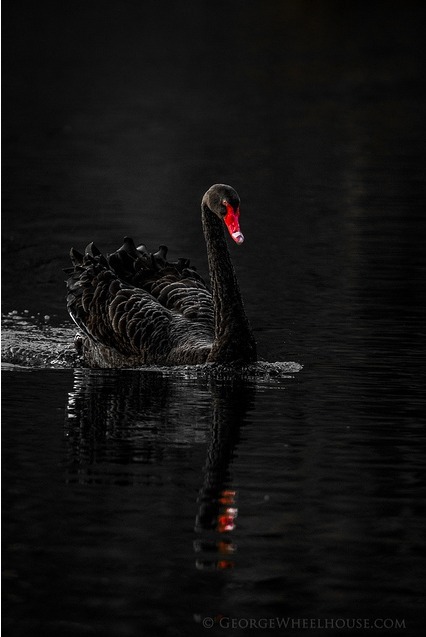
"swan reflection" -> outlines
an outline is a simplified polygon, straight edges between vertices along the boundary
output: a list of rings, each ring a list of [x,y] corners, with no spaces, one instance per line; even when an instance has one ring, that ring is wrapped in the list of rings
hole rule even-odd
[[[106,371],[76,369],[74,373],[74,386],[68,397],[65,428],[68,452],[68,467],[67,480],[84,485],[108,481],[117,485],[153,484],[165,474],[158,471],[159,466],[167,463],[172,477],[173,454],[189,454],[185,466],[200,472],[199,491],[195,503],[195,517],[194,530],[197,536],[193,542],[197,569],[225,569],[234,567],[234,555],[237,548],[232,536],[237,526],[238,506],[238,495],[232,481],[231,468],[235,452],[240,440],[240,431],[254,402],[255,385],[250,380],[229,376],[219,378],[176,378],[162,371],[110,370]],[[198,470],[192,455],[200,450],[200,444],[207,447],[204,464],[200,461]]]
[[[230,539],[229,532],[234,531],[236,527],[236,520],[238,513],[238,509],[236,506],[236,499],[237,495],[236,491],[224,490],[218,493],[216,515],[211,520],[211,525],[218,534],[227,534],[219,536],[219,539],[207,540],[198,540],[194,541],[194,549],[196,553],[202,553],[203,557],[196,559],[196,567],[200,570],[221,570],[234,567],[234,560],[230,559],[237,549],[237,545]],[[196,530],[201,533],[204,527],[200,523],[200,519],[197,515],[197,521]],[[210,504],[214,505],[214,498]]]

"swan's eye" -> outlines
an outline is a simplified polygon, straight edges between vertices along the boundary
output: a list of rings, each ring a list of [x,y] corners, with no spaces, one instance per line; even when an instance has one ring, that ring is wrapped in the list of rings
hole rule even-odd
[[[221,203],[226,207],[228,205],[228,201],[225,199],[223,199]]]

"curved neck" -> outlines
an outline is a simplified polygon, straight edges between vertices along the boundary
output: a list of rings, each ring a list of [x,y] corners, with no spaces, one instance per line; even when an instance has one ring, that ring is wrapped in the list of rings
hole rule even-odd
[[[232,362],[239,360],[249,362],[256,360],[256,350],[255,343],[248,320],[245,314],[244,307],[237,279],[226,242],[223,222],[203,202],[202,207],[202,224],[207,247],[208,263],[212,290],[215,319],[215,339],[209,361]]]

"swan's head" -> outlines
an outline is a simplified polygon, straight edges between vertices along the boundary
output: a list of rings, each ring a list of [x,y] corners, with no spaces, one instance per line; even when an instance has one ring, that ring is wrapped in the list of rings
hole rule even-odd
[[[231,236],[236,243],[240,244],[244,241],[244,237],[240,229],[239,223],[240,209],[239,211],[240,199],[238,194],[231,186],[223,184],[214,184],[205,194],[202,203],[206,205],[210,210],[224,222]]]

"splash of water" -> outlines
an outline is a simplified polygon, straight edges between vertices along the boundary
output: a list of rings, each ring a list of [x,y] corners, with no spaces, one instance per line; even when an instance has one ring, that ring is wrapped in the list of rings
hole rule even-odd
[[[77,363],[77,358],[73,343],[75,331],[71,325],[51,326],[49,316],[31,315],[27,312],[20,314],[16,310],[2,316],[2,365],[3,369],[18,367],[27,368],[73,368]]]

